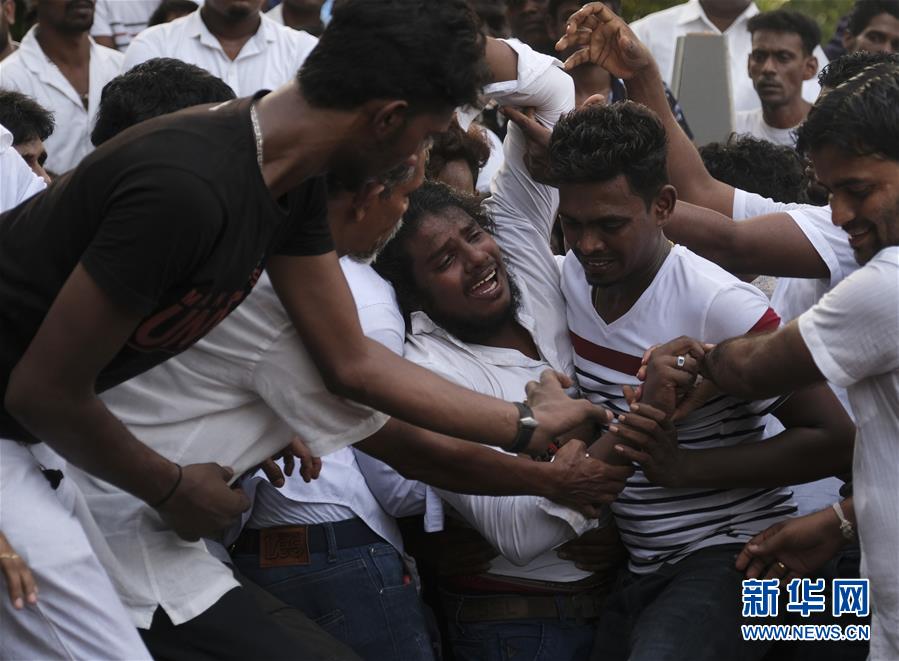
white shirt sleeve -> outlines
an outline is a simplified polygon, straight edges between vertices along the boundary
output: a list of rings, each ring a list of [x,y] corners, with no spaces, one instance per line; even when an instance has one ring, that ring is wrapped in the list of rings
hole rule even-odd
[[[45,182],[35,174],[15,149],[11,146],[11,136],[7,130],[0,125],[0,213],[17,206],[37,193],[42,191],[46,186]]]
[[[112,0],[97,0],[95,4],[93,22],[90,31],[90,35],[94,37],[110,37],[114,36],[109,16],[109,8],[108,3]]]
[[[819,303],[799,317],[799,330],[817,366],[829,381],[843,387],[848,387],[868,377],[885,373],[899,369],[899,248],[891,247],[883,250],[864,267],[847,278],[822,298]]]
[[[778,317],[771,309],[767,297],[759,290],[747,283],[735,282],[720,291],[714,298],[706,314],[702,342],[717,343],[729,338],[743,335],[754,329],[761,322],[772,330],[777,328]]]
[[[164,56],[164,54],[157,45],[157,35],[162,34],[158,31],[164,26],[153,26],[135,37],[130,43],[125,51],[121,70],[123,74],[136,66],[151,59]]]
[[[517,566],[524,566],[542,554],[580,535],[598,524],[583,518],[583,526],[574,528],[568,519],[549,513],[553,509],[540,507],[545,499],[534,496],[479,496],[463,495],[437,489],[438,493],[503,556]]]

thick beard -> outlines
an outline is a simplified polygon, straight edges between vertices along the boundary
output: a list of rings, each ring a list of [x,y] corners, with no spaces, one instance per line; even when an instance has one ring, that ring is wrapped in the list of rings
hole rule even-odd
[[[431,300],[425,307],[427,314],[435,323],[454,336],[466,343],[481,344],[510,321],[514,321],[517,317],[521,303],[520,291],[512,275],[506,271],[510,290],[510,304],[494,317],[474,320],[444,317],[438,313],[432,312]]]

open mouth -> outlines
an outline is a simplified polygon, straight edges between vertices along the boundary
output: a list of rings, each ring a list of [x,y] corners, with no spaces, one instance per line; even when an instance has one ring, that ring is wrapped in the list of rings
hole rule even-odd
[[[586,270],[592,273],[601,273],[610,270],[614,264],[614,260],[610,259],[590,259],[582,262],[585,269]]]
[[[473,285],[468,288],[466,293],[470,296],[477,298],[488,298],[496,294],[500,287],[498,279],[498,270],[495,266],[487,270],[479,280]]]

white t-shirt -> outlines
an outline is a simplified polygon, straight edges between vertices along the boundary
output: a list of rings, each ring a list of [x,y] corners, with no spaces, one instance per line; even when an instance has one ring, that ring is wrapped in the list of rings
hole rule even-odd
[[[698,0],[690,1],[653,13],[635,22],[630,26],[640,40],[649,48],[657,62],[663,79],[671,86],[677,40],[679,36],[695,33],[722,34],[707,17]],[[746,27],[749,19],[760,12],[754,1],[747,8],[724,33],[730,58],[730,75],[734,111],[748,110],[760,107],[760,101],[748,73],[748,58],[751,51],[751,35]],[[813,103],[821,90],[815,77],[803,83],[803,98]],[[828,59],[819,45],[814,52],[820,68],[827,64]]]
[[[734,132],[738,134],[745,134],[780,145],[791,147],[795,147],[795,127],[784,129],[772,127],[765,122],[762,108],[736,112]]]
[[[133,38],[147,27],[150,17],[159,5],[161,0],[96,0],[91,35],[95,37],[112,37],[117,50],[124,52]]]
[[[653,281],[629,311],[609,324],[595,311],[591,291],[582,266],[570,251],[563,264],[562,285],[567,303],[568,321],[575,352],[575,364],[581,389],[590,400],[616,411],[627,411],[622,385],[638,386],[637,374],[644,349],[683,334],[711,344],[751,332],[777,328],[779,321],[763,293],[681,246],[673,246]],[[669,488],[651,484],[637,465],[636,472],[611,507],[623,542],[629,549],[631,571],[648,574],[666,562],[676,562],[692,552],[710,546],[748,541],[752,536],[796,511],[789,488],[743,488],[739,489]],[[728,446],[762,440],[767,416],[777,401],[749,402],[725,395],[708,402],[677,424],[679,445],[686,450]]]
[[[90,40],[88,108],[83,104],[80,96],[54,63],[50,61],[41,48],[35,36],[36,25],[23,38],[20,48],[0,63],[0,87],[21,92],[31,97],[46,109],[54,113],[56,127],[53,133],[45,142],[48,157],[45,165],[46,169],[60,175],[76,166],[94,148],[89,139],[96,118],[103,86],[120,73],[123,56],[115,50],[101,46]]]
[[[828,380],[847,389],[856,419],[857,433],[853,466],[854,505],[862,551],[862,574],[871,580],[872,626],[870,659],[899,659],[899,485],[899,324],[899,247],[884,248],[867,264],[831,291],[814,307],[799,318],[799,330],[818,368]]]
[[[0,214],[12,208],[46,188],[44,180],[37,176],[12,146],[13,136],[6,128],[0,125]]]
[[[146,29],[131,42],[125,54],[123,72],[154,57],[172,57],[200,67],[220,78],[230,86],[238,97],[249,96],[262,89],[275,89],[293,78],[307,56],[317,43],[317,38],[303,31],[293,30],[277,23],[263,13],[258,31],[246,42],[234,61],[228,57],[217,38],[211,33],[201,18],[202,12],[198,11],[174,21]]]
[[[137,438],[167,458],[181,464],[213,461],[233,468],[237,477],[286,446],[296,432],[316,456],[323,456],[374,434],[387,422],[387,416],[329,393],[311,357],[306,351],[267,277],[263,275],[254,290],[230,316],[191,348],[151,370],[102,394],[103,401]],[[207,551],[203,542],[182,541],[146,503],[100,480],[73,469],[97,521],[132,585],[120,595],[136,626],[148,629],[158,604],[176,625],[198,616],[237,584],[227,569]],[[396,327],[396,310],[380,304],[368,310],[370,323],[386,330],[381,336],[393,346],[402,339],[402,326]],[[371,271],[371,277],[355,289],[358,296],[370,296],[367,286],[374,287],[373,300],[383,301],[384,282]]]

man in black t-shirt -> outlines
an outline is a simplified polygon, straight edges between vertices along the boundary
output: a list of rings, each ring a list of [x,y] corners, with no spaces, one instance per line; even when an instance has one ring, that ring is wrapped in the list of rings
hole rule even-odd
[[[108,582],[91,554],[76,520],[33,479],[42,445],[28,450],[14,442],[44,441],[69,461],[148,502],[187,540],[224,527],[248,505],[245,496],[228,488],[231,470],[213,463],[180,467],[139,443],[95,395],[191,346],[242,301],[264,266],[329,386],[336,392],[435,430],[502,446],[539,451],[555,435],[601,412],[584,402],[567,401],[556,379],[530,390],[533,412],[463,390],[403,361],[362,335],[353,303],[330,242],[324,215],[322,173],[331,171],[350,187],[411,157],[428,134],[444,129],[455,105],[473,101],[484,77],[483,42],[464,0],[353,0],[343,3],[295,81],[269,95],[190,110],[142,124],[109,141],[46,192],[0,217],[0,367],[4,401],[0,420],[0,528],[31,563],[45,602],[59,597],[59,612],[42,618],[37,638],[27,616],[0,618],[0,641],[21,645],[8,654],[54,655],[65,625],[80,591],[91,595]],[[82,612],[76,656],[140,656],[139,648],[104,648],[105,643],[128,637],[118,612]]]

